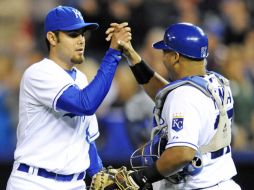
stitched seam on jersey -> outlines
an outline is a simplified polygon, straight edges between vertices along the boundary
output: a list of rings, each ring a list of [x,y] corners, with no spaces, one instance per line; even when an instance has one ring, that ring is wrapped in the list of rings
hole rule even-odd
[[[72,85],[74,84],[68,84],[65,86],[58,92],[53,101],[52,106],[55,111],[57,111],[56,106],[56,100],[61,96],[64,91],[65,90]]]

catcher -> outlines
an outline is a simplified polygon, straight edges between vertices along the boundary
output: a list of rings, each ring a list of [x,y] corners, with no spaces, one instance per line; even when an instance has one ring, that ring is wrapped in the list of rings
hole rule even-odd
[[[133,153],[131,161],[134,171],[127,171],[125,167],[119,169],[112,180],[118,189],[125,190],[151,189],[154,182],[160,181],[159,189],[163,190],[176,189],[237,190],[242,189],[231,178],[237,174],[231,154],[231,126],[233,114],[233,99],[231,90],[229,86],[229,81],[220,74],[206,70],[206,59],[208,55],[208,38],[201,28],[189,23],[176,23],[168,27],[165,32],[163,40],[153,44],[153,48],[162,50],[163,56],[163,63],[168,72],[169,83],[161,77],[146,64],[132,47],[130,42],[120,42],[125,55],[129,61],[131,70],[138,82],[155,102],[154,116],[156,125],[152,133],[151,141],[141,148]],[[108,37],[109,41],[113,33],[118,30],[118,24],[114,23],[107,31]],[[111,184],[103,188],[105,189],[114,186]],[[95,181],[99,176],[94,176]]]

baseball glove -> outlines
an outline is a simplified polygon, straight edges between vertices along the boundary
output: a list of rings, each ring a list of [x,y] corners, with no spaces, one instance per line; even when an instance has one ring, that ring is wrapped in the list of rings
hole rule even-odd
[[[118,174],[118,170],[111,167],[107,167],[109,168],[105,168],[101,171],[96,174],[92,177],[92,181],[89,190],[107,190],[105,189],[117,190],[116,185],[114,185],[115,182],[114,177],[117,172]]]
[[[115,183],[120,190],[138,190],[139,188],[139,186],[135,183],[133,179],[130,175],[133,171],[127,171],[126,167],[122,166],[115,175],[115,178],[114,179]]]

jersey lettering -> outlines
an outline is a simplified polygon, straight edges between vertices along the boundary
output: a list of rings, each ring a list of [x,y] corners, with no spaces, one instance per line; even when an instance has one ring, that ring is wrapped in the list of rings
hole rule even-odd
[[[223,99],[224,101],[224,94],[225,92],[223,88],[219,88],[218,91],[220,93],[218,93],[222,103],[222,106],[224,104]]]
[[[233,116],[233,108],[232,108],[227,111],[228,119],[231,120],[232,120]],[[216,118],[214,126],[214,130],[216,130],[218,126],[219,122],[219,115],[220,117],[219,113],[216,117]]]
[[[229,95],[227,99],[227,103],[232,103],[232,96],[229,92]]]

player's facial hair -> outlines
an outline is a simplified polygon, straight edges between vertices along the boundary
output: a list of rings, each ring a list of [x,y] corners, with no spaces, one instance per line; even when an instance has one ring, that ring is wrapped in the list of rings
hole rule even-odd
[[[73,57],[71,58],[71,62],[75,64],[80,64],[84,62],[84,56],[83,55],[79,57]]]
[[[72,57],[70,61],[72,62],[70,63],[76,64],[80,64],[84,62],[84,55],[83,55],[79,57]],[[60,39],[58,33],[56,34],[57,40],[57,42],[60,43]]]

